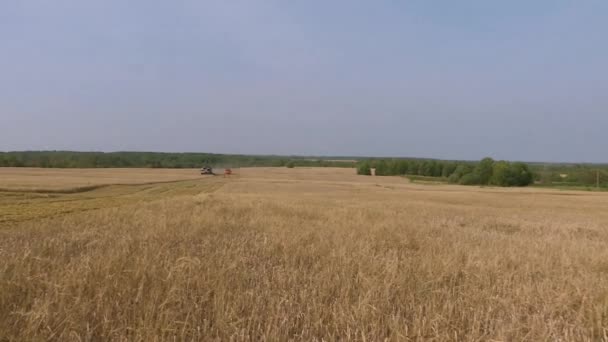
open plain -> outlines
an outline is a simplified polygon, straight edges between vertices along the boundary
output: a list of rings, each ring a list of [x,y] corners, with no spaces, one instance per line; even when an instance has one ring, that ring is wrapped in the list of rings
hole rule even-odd
[[[0,169],[0,341],[196,340],[356,340],[367,341],[400,340],[517,341],[570,340],[585,341],[608,340],[608,194],[534,189],[510,189],[410,184],[405,178],[357,176],[352,168],[252,168],[236,170],[232,177],[198,175],[196,170],[92,170]]]

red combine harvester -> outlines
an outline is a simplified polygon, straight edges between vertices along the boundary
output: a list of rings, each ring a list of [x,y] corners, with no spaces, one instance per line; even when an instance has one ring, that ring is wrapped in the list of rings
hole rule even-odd
[[[226,168],[224,172],[224,177],[226,177],[232,175],[232,170],[230,168]]]

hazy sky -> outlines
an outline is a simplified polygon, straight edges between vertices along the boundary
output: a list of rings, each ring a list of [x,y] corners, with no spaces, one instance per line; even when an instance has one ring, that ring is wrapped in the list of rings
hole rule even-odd
[[[185,151],[229,153],[328,155],[407,156],[474,160],[488,155],[499,159],[563,161],[608,161],[608,0],[587,1],[531,0],[490,1],[486,0],[438,1],[307,1],[97,0],[0,0],[0,150],[31,149]]]

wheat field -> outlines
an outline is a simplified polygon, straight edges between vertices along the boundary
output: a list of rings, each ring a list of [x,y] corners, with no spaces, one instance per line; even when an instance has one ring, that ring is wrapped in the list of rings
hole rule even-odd
[[[74,192],[107,185],[121,185],[176,181],[190,179],[201,179],[196,169],[159,169],[125,168],[58,169],[2,167],[0,171],[0,191],[25,191],[42,193],[47,192]]]
[[[356,176],[353,169],[308,168],[254,168],[236,170],[234,177],[205,177],[186,175],[168,182],[137,184],[137,170],[124,171],[135,181],[72,193],[43,191],[83,185],[78,172],[45,170],[24,180],[13,174],[11,178],[0,176],[0,257],[0,341],[336,341],[608,341],[608,194],[534,189],[509,189],[409,184],[405,178]]]

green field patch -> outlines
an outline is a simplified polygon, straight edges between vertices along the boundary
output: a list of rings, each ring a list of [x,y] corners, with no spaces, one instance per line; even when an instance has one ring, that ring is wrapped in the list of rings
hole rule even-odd
[[[418,176],[420,175],[408,175],[406,176],[412,183],[427,184],[446,184],[448,183],[448,179],[444,177]]]

